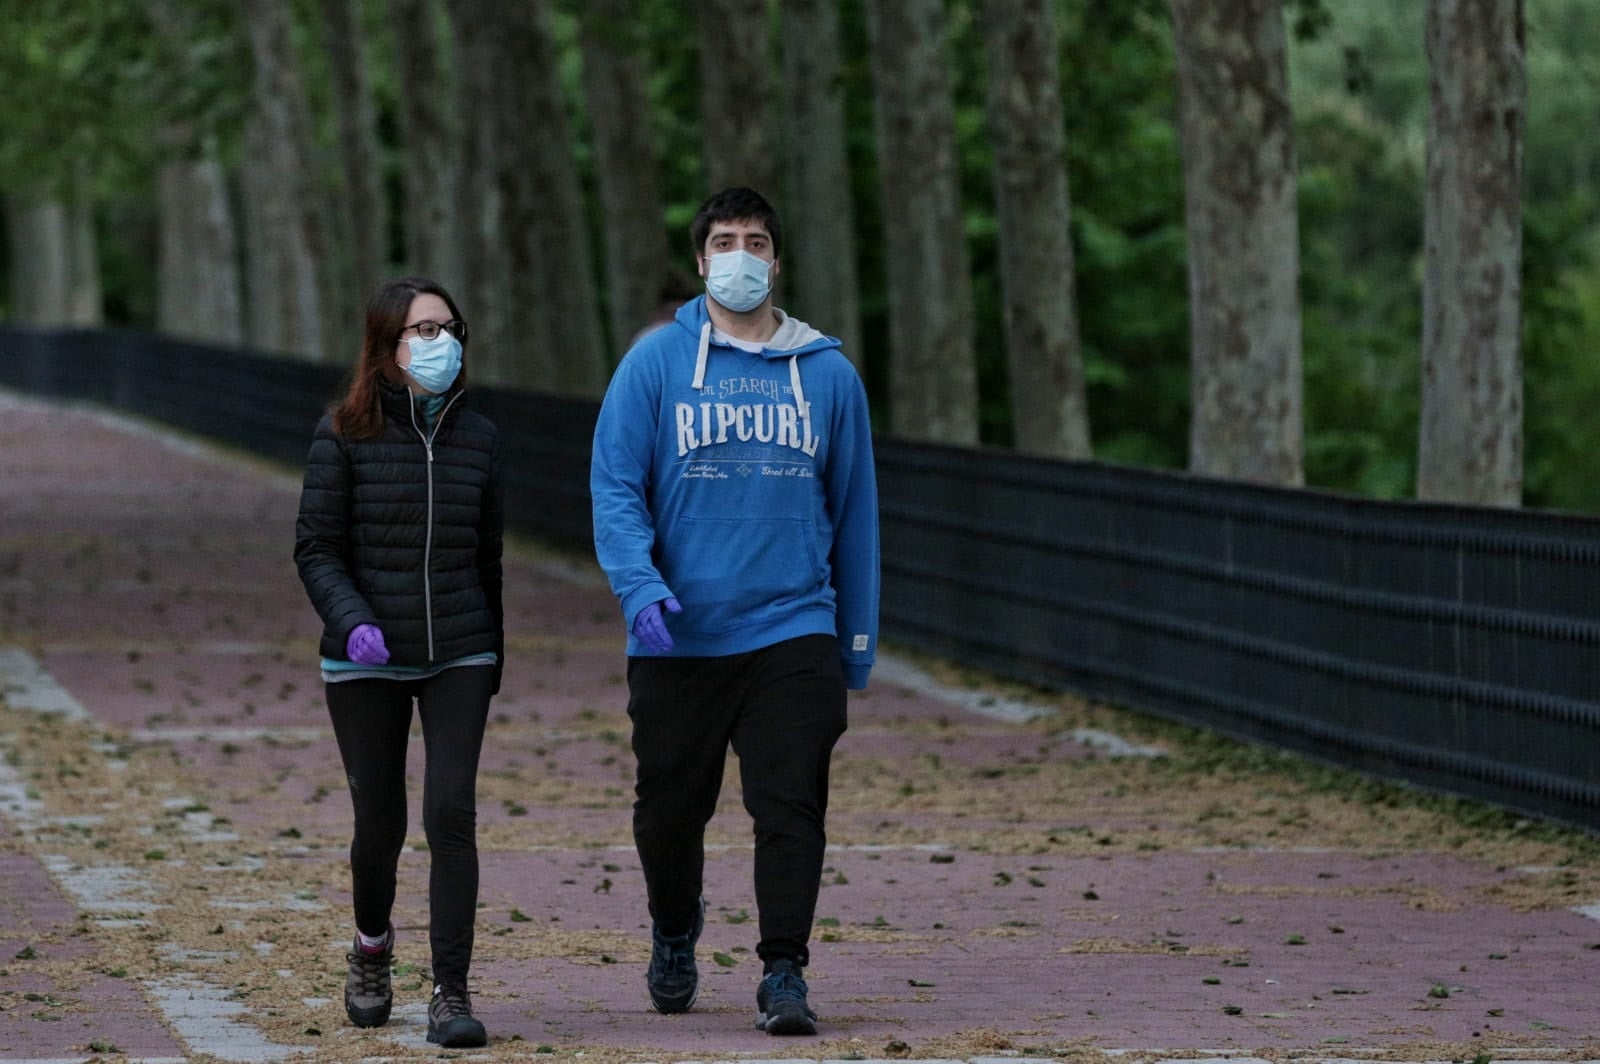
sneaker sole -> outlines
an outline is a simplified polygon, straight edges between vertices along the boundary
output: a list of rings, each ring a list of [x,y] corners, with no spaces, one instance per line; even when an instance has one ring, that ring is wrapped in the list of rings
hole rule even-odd
[[[664,1005],[652,995],[651,1000],[651,1006],[653,1010],[662,1015],[669,1015],[682,1013],[691,1010],[698,998],[698,988],[697,986],[686,1002],[681,1005],[676,1005],[670,1002]]]
[[[426,1042],[448,1048],[469,1048],[486,1046],[488,1041],[486,1031],[481,1024],[475,1024],[463,1030],[453,1030],[447,1029],[442,1032],[430,1024],[426,1037]]]
[[[347,1016],[353,1026],[360,1028],[373,1028],[383,1026],[389,1020],[391,1013],[391,1005],[385,1005],[367,1009],[362,1009],[346,1004]]]
[[[813,1035],[818,1032],[815,1019],[804,1013],[777,1013],[770,1015],[758,1012],[757,1027],[772,1035]]]

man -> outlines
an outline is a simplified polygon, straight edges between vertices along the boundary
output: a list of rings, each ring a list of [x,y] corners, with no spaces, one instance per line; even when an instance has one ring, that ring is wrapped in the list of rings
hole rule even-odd
[[[655,1009],[674,1014],[692,1007],[699,987],[694,951],[704,923],[704,834],[717,802],[728,746],[738,755],[744,803],[755,824],[754,878],[764,975],[757,991],[757,1024],[771,1034],[815,1034],[804,975],[822,868],[831,752],[846,726],[846,691],[865,689],[876,650],[879,576],[876,484],[866,392],[837,342],[772,306],[772,284],[780,271],[781,227],[775,210],[754,190],[733,187],[707,199],[690,226],[705,293],[680,307],[672,323],[644,338],[625,355],[608,389],[595,431],[591,484],[596,551],[626,618],[632,746],[637,762],[633,826],[653,923],[647,986]]]

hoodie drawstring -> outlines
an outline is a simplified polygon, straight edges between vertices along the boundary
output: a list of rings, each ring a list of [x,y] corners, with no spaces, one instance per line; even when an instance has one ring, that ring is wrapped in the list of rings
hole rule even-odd
[[[712,325],[709,318],[703,325],[700,333],[695,370],[692,387],[695,391],[699,391],[703,386],[708,354],[708,349]]]
[[[790,357],[790,371],[792,390],[799,417],[808,421],[810,416],[809,403],[805,400],[801,384],[801,379],[798,362],[798,355]]]
[[[691,387],[698,392],[703,388],[712,326],[709,319],[701,325],[694,376]],[[809,404],[804,397],[797,355],[792,355],[789,361],[792,391],[799,416],[808,420],[810,415]]]

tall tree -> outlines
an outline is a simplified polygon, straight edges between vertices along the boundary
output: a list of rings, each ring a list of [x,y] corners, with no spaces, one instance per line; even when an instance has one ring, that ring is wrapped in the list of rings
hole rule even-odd
[[[599,198],[603,220],[602,235],[611,351],[618,355],[636,331],[649,321],[657,309],[658,296],[669,277],[671,251],[663,225],[663,204],[656,144],[648,117],[650,106],[639,22],[633,5],[625,0],[588,0],[581,13],[583,79],[587,116],[592,133]]]
[[[457,127],[453,138],[442,126],[435,135],[455,147],[454,165],[435,176],[451,178],[438,194],[450,197],[448,218],[454,219],[454,236],[441,232],[437,240],[457,263],[445,282],[462,306],[472,328],[472,360],[474,379],[486,383],[507,383],[514,377],[519,344],[514,340],[510,320],[512,289],[510,258],[503,221],[502,175],[504,151],[499,138],[512,123],[500,114],[508,105],[501,74],[494,0],[449,0],[453,45],[451,54],[459,106],[453,110]],[[406,214],[409,223],[414,217],[409,202]]]
[[[855,214],[846,149],[843,58],[837,0],[782,0],[783,100],[788,151],[787,197],[783,211],[786,223],[783,277],[788,294],[780,301],[802,319],[839,338],[846,354],[860,370],[866,357],[861,348],[860,300],[855,241]]]
[[[1189,259],[1192,397],[1189,468],[1203,474],[1293,486],[1304,483],[1302,347],[1298,287],[1297,169],[1288,88],[1286,40],[1281,0],[1171,0],[1176,45]]]
[[[985,0],[983,11],[987,64],[987,122],[993,151],[1014,447],[1023,451],[1071,459],[1090,458],[1090,433],[1074,291],[1074,272],[1054,6],[1052,0]]]
[[[237,346],[246,340],[240,262],[239,222],[230,193],[229,175],[221,160],[220,137],[213,124],[198,122],[182,109],[168,120],[160,136],[169,153],[157,170],[157,257],[156,329],[191,340]],[[218,20],[217,11],[174,0],[147,0],[145,5],[164,64],[185,84],[206,86],[213,96],[225,96],[227,87],[199,57],[222,63],[244,51],[235,24]]]
[[[457,105],[453,85],[442,69],[451,44],[439,31],[445,21],[437,0],[390,0],[389,8],[395,37],[400,90],[399,119],[404,197],[405,269],[432,277],[454,294],[463,286],[463,233],[457,217],[458,142],[457,116],[470,123],[471,108]],[[470,23],[482,32],[493,33],[492,12],[474,10],[470,15],[454,19],[458,28]],[[464,79],[474,71],[458,66]],[[461,6],[477,9],[475,3]]]
[[[512,296],[509,319],[515,361],[508,365],[507,381],[532,390],[598,398],[604,391],[610,364],[603,344],[593,258],[566,101],[562,93],[556,53],[544,4],[511,4],[499,8],[498,33],[500,87],[517,86],[497,116],[506,123],[499,135],[503,236],[509,247]]]
[[[1427,130],[1427,172],[1421,428],[1418,442],[1418,498],[1506,506],[1520,506],[1522,487],[1522,429],[1521,300],[1522,244],[1521,194],[1523,139],[1527,108],[1523,0],[1429,0],[1426,29],[1431,105]]]
[[[325,315],[329,256],[322,189],[316,179],[309,111],[292,32],[289,6],[274,0],[248,0],[243,11],[255,69],[251,115],[246,128],[246,152],[251,164],[242,168],[246,209],[247,315],[251,345],[321,361],[331,359],[339,332]]]
[[[230,202],[227,177],[222,165],[214,156],[194,159],[177,159],[163,165],[157,177],[158,219],[157,261],[158,277],[157,328],[171,335],[218,344],[237,345],[245,340],[235,215]]]
[[[767,0],[698,0],[698,27],[701,85],[700,113],[703,150],[709,192],[736,185],[747,185],[776,200],[778,193],[774,149],[767,134],[769,126],[771,51]]]
[[[884,219],[890,342],[890,409],[892,433],[902,438],[974,445],[978,439],[977,394],[969,260],[962,220],[945,31],[944,0],[880,0],[869,5],[875,112]]]
[[[25,250],[26,258],[14,252],[10,272],[10,306],[12,319],[23,324],[54,327],[98,325],[101,320],[99,268],[93,238],[92,206],[84,199],[55,196],[26,197],[17,194],[7,198],[5,221],[8,241],[13,249]]]
[[[348,236],[349,274],[360,306],[375,290],[387,270],[384,233],[388,217],[379,164],[376,119],[359,0],[323,0],[322,12],[329,53],[333,100],[336,112],[342,181],[336,196]]]

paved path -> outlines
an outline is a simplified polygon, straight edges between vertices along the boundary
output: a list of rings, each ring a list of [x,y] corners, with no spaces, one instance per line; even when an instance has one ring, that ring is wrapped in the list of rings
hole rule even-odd
[[[587,563],[521,548],[507,571],[511,665],[494,713],[481,778],[482,905],[474,977],[479,1011],[494,1039],[482,1057],[647,1060],[777,1057],[845,1059],[1159,1058],[1600,1060],[1600,931],[1593,869],[1556,871],[1496,863],[1458,824],[1394,809],[1362,815],[1407,824],[1418,844],[1398,851],[1321,821],[1338,800],[1223,790],[1196,816],[1189,801],[1219,782],[1162,769],[1118,735],[1116,713],[1069,719],[982,687],[947,688],[895,658],[858,699],[840,751],[811,987],[823,1026],[818,1040],[773,1040],[752,1028],[755,961],[748,834],[733,785],[726,789],[708,862],[709,925],[699,953],[704,987],[695,1012],[670,1019],[647,1011],[641,979],[648,939],[638,867],[628,839],[629,772],[617,611]],[[361,1059],[434,1056],[423,1043],[426,852],[407,852],[401,869],[399,1007],[388,1028],[358,1033],[344,1024],[338,988],[349,923],[344,857],[348,812],[314,667],[316,625],[289,559],[297,484],[293,475],[83,408],[51,406],[0,391],[0,1060]],[[1571,903],[1548,903],[1563,881]]]

